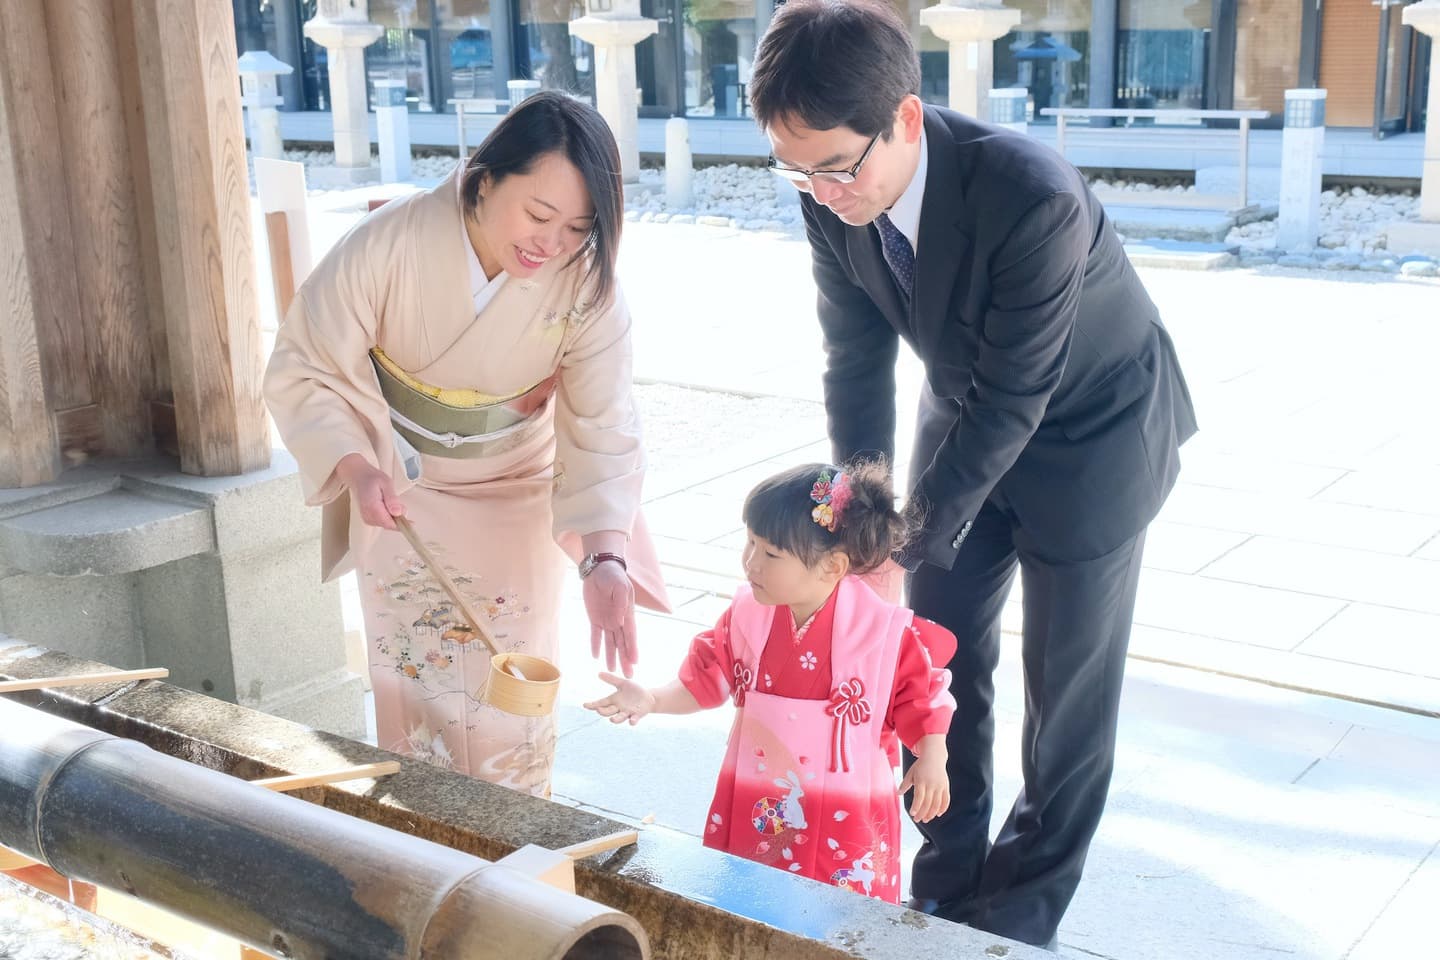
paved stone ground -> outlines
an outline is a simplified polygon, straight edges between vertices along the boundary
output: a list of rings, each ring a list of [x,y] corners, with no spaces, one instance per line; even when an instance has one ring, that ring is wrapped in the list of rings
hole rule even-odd
[[[1174,334],[1196,401],[1203,432],[1184,448],[1182,480],[1149,534],[1110,807],[1090,857],[1085,882],[1060,931],[1065,955],[1123,960],[1281,956],[1330,960],[1429,955],[1433,950],[1432,913],[1440,898],[1440,432],[1434,422],[1434,372],[1440,352],[1440,283],[1423,279],[1321,274],[1274,268],[1206,273],[1141,271]],[[739,500],[755,480],[783,466],[827,455],[818,375],[822,366],[806,248],[792,236],[688,225],[628,224],[621,269],[635,318],[637,393],[651,431],[647,506],[677,607],[672,616],[643,615],[643,680],[668,680],[694,632],[714,620],[738,576]],[[653,813],[656,828],[698,834],[730,719],[726,710],[614,729],[577,706],[599,692],[576,593],[567,598],[558,798],[636,820]],[[1017,790],[1021,701],[1014,597],[998,684],[997,823]],[[346,194],[315,197],[311,228],[319,250],[364,209]],[[912,357],[901,360],[903,437],[920,372]],[[346,617],[359,623],[351,592]]]

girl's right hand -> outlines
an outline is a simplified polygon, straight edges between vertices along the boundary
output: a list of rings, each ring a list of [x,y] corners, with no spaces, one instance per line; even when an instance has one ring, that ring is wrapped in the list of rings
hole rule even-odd
[[[369,525],[391,530],[397,530],[393,517],[405,516],[405,507],[396,494],[390,477],[372,465],[359,453],[350,453],[340,460],[335,469],[337,477],[350,493],[358,508],[362,519]]]
[[[615,692],[604,699],[583,703],[584,707],[610,719],[612,723],[618,724],[627,721],[633,725],[656,708],[656,698],[652,692],[634,681],[603,671],[599,677],[616,688]]]

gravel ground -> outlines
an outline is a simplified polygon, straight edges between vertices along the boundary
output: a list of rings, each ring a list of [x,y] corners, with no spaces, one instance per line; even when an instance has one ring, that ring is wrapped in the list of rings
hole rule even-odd
[[[1357,185],[1325,190],[1321,198],[1322,227],[1317,249],[1303,254],[1275,250],[1278,222],[1273,216],[1233,228],[1225,240],[1238,247],[1241,266],[1271,265],[1339,271],[1353,270],[1427,277],[1440,275],[1440,264],[1435,257],[1411,251],[1387,250],[1385,230],[1393,222],[1419,219],[1419,190]],[[692,173],[692,203],[674,209],[666,203],[665,170],[655,165],[642,169],[638,188],[627,190],[625,219],[648,223],[695,224],[800,236],[801,218],[796,191],[763,168],[733,163],[700,167]],[[1157,205],[1163,206],[1166,194],[1194,194],[1194,184],[1186,177],[1159,175],[1148,180],[1091,177],[1092,185],[1130,193],[1155,195]],[[452,154],[417,154],[412,161],[412,183],[428,184],[446,176],[457,162]],[[321,150],[286,150],[286,158],[315,168],[333,165],[333,153]],[[314,188],[312,195],[331,192]]]

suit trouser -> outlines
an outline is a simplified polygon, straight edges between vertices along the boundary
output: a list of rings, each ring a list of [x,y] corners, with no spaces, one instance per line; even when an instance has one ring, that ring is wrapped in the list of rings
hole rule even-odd
[[[938,915],[1036,945],[1050,942],[1078,885],[1088,848],[1104,809],[1113,763],[1119,702],[1145,532],[1098,559],[1055,563],[1030,550],[1010,513],[987,500],[961,548],[952,571],[925,564],[910,577],[910,607],[955,632],[959,648],[949,666],[957,709],[947,738],[951,804],[946,814],[918,827],[925,839],[912,867],[912,896],[941,902]],[[1000,614],[1018,565],[1022,578],[1025,706],[1022,739],[1023,787],[993,845],[989,841],[992,794],[994,672],[999,660]]]

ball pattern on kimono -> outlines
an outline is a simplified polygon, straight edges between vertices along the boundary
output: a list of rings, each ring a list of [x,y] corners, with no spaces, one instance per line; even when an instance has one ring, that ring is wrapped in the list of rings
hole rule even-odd
[[[854,881],[852,886],[852,870],[849,868],[841,868],[833,873],[829,881],[838,888],[855,892],[864,892],[858,881]]]
[[[769,835],[777,835],[785,829],[786,825],[780,810],[780,802],[773,798],[766,797],[757,801],[753,806],[751,821],[758,833]]]

